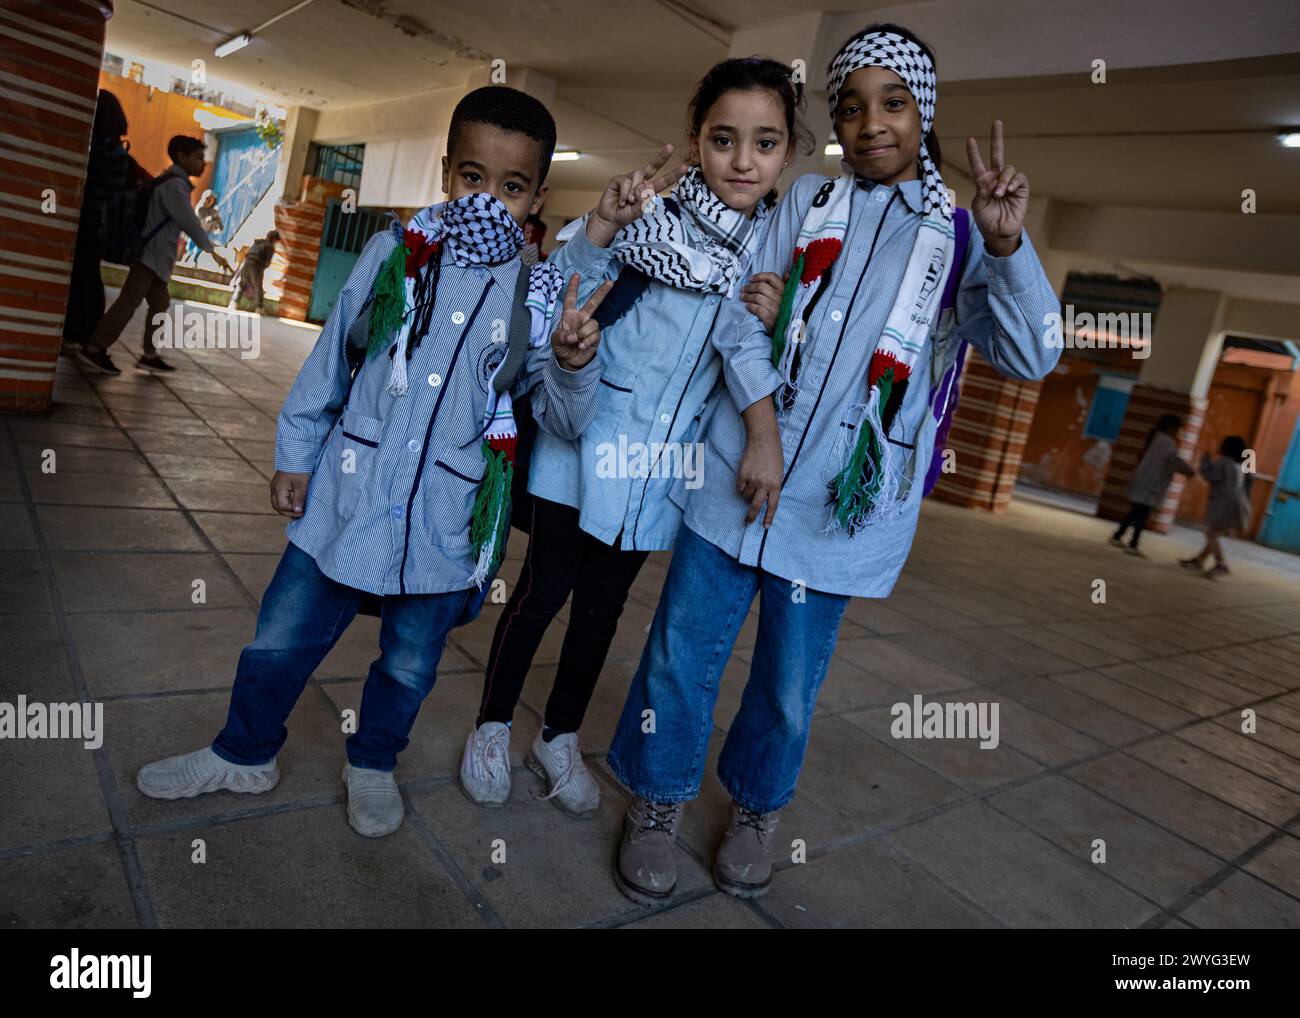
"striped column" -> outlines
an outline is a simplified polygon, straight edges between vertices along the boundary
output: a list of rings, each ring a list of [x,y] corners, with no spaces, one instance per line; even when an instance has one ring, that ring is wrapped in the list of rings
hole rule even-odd
[[[297,202],[278,202],[274,209],[276,228],[281,235],[286,267],[282,281],[283,293],[279,305],[280,317],[306,322],[310,305],[313,284],[319,258],[324,220],[328,199],[340,196],[345,188],[341,185],[313,177],[303,177],[302,197]]]
[[[0,55],[0,409],[44,410],[49,406],[59,350],[105,34],[104,4],[72,0],[61,4],[7,0],[0,9],[0,33],[5,39]]]
[[[965,507],[1002,513],[1009,506],[1040,391],[1040,383],[1011,380],[1000,374],[971,349],[961,384],[959,401],[946,447],[954,452],[954,471],[941,475],[930,497]]]
[[[1123,490],[1135,469],[1150,431],[1162,414],[1171,413],[1184,417],[1184,425],[1179,437],[1180,454],[1195,466],[1195,452],[1207,405],[1204,398],[1138,384],[1132,390],[1118,437],[1113,444],[1097,515],[1105,519],[1121,520],[1131,505]],[[1149,518],[1147,529],[1165,533],[1174,520],[1185,482],[1184,476],[1176,473],[1161,506]]]

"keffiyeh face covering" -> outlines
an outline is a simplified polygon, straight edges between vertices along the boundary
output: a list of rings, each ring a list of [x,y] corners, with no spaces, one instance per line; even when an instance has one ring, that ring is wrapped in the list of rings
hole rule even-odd
[[[421,210],[409,223],[399,244],[380,268],[373,285],[367,359],[389,349],[392,363],[386,391],[399,398],[408,393],[406,362],[431,325],[443,244],[457,266],[498,264],[516,257],[525,240],[522,230],[502,201],[487,193],[475,193]],[[482,450],[487,466],[471,516],[470,535],[477,566],[468,581],[480,586],[498,565],[508,524],[508,511],[517,429],[509,390],[497,393],[495,385],[497,374],[507,361],[504,357],[489,381]],[[529,347],[539,347],[547,341],[546,325],[561,289],[562,278],[555,266],[543,263],[521,270],[530,272],[526,304],[530,317]]]
[[[897,515],[909,497],[915,466],[914,455],[901,463],[885,438],[902,404],[911,372],[928,338],[939,307],[946,273],[954,262],[952,212],[940,174],[922,142],[918,157],[918,174],[923,184],[923,216],[902,282],[869,364],[867,397],[844,468],[829,483],[829,503],[833,508],[827,531],[843,529],[852,535],[873,522]],[[796,346],[804,337],[804,313],[813,297],[827,281],[844,242],[855,184],[855,173],[845,162],[840,177],[828,180],[817,192],[797,238],[789,278],[773,333],[773,362],[792,389]],[[851,41],[835,58],[829,71],[828,90],[832,120],[845,82],[851,73],[865,66],[884,66],[898,75],[910,91],[920,111],[922,137],[931,130],[935,113],[936,79],[933,63],[916,43],[890,32],[874,32]]]

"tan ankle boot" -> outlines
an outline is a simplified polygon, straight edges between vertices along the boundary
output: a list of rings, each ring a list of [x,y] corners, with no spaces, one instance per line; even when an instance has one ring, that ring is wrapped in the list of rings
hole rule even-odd
[[[778,818],[776,813],[760,814],[732,802],[730,810],[729,824],[716,853],[714,867],[714,880],[719,889],[734,896],[744,898],[757,898],[766,893],[772,882],[773,867],[771,853]]]
[[[625,815],[623,836],[614,865],[614,876],[619,889],[628,897],[639,904],[652,907],[665,904],[671,897],[677,881],[675,847],[683,806],[679,803],[654,803],[638,797],[630,805]]]

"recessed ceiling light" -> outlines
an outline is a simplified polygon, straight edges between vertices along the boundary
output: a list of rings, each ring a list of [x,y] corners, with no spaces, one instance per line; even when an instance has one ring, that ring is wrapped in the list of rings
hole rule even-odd
[[[1279,133],[1277,137],[1280,144],[1285,147],[1292,148],[1300,148],[1300,131],[1285,131]]]
[[[827,145],[824,150],[824,154],[827,156],[843,156],[843,151],[842,146],[837,142],[832,142]]]

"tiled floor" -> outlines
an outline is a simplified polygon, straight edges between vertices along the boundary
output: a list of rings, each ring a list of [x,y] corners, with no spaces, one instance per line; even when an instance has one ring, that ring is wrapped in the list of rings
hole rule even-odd
[[[341,709],[358,707],[361,681],[375,652],[376,620],[360,618],[319,670],[292,717],[279,788],[259,799],[221,794],[168,804],[141,797],[132,781],[141,763],[205,744],[222,724],[233,670],[284,542],[282,521],[267,506],[276,410],[316,333],[267,320],[257,360],[217,350],[175,355],[175,377],[89,378],[63,361],[52,414],[0,419],[0,701],[102,701],[107,735],[99,751],[66,741],[0,741],[0,922],[5,926],[533,926],[774,927],[863,926],[1300,927],[1300,590],[1292,561],[1252,548],[1229,579],[1207,583],[1173,564],[1193,535],[1149,536],[1145,561],[1108,548],[1101,522],[1023,499],[1001,517],[927,504],[913,555],[893,598],[851,603],[818,710],[798,796],[781,818],[781,844],[806,846],[806,862],[784,858],[771,894],[747,904],[715,892],[708,867],[727,801],[713,774],[685,816],[680,894],[673,908],[654,914],[634,907],[615,890],[608,870],[626,798],[602,762],[662,581],[667,557],[655,556],[640,576],[583,734],[605,792],[598,817],[574,822],[532,796],[539,782],[521,766],[554,670],[564,616],[543,644],[517,720],[514,793],[506,810],[482,811],[462,797],[454,779],[479,692],[483,657],[500,605],[456,634],[398,771],[409,813],[399,834],[374,842],[353,834],[343,814]],[[889,707],[914,697],[999,704],[1000,745],[987,751],[966,740],[894,740]],[[743,630],[719,702],[711,764],[742,690],[755,618]],[[512,582],[525,542],[516,534],[503,576]],[[1254,711],[1256,733],[1242,734],[1244,710]],[[205,580],[206,602],[191,599],[195,578]],[[193,862],[196,838],[205,842],[206,863]],[[1105,604],[1094,603],[1095,580],[1105,580]]]

